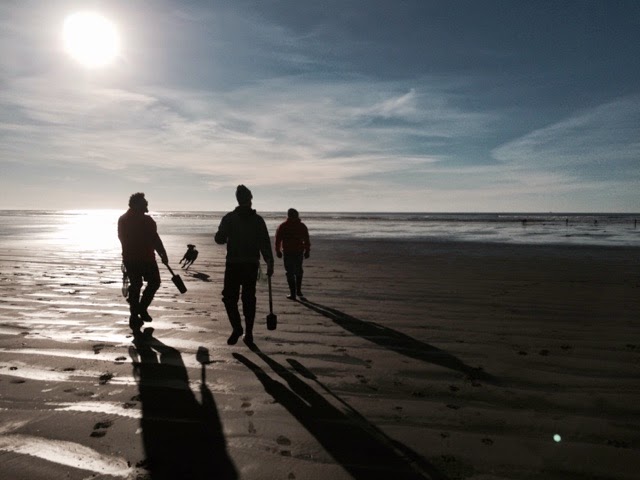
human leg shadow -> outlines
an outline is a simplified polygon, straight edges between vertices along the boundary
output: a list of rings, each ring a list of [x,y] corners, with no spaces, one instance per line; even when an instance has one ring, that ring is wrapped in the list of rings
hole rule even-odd
[[[264,369],[242,354],[234,353],[234,357],[252,371],[263,385],[266,391],[309,431],[336,461],[356,480],[416,480],[420,479],[447,480],[445,476],[423,458],[409,448],[390,438],[350,407],[343,411],[337,408],[322,395],[285,367],[269,357],[256,347],[253,351],[288,385],[271,377]]]
[[[134,375],[138,383],[142,408],[141,428],[147,468],[153,480],[176,479],[218,479],[233,480],[238,478],[237,472],[227,452],[222,426],[213,396],[205,383],[204,362],[201,385],[202,403],[198,402],[189,385],[189,377],[180,352],[164,344],[153,336],[153,329],[145,329],[144,333],[136,336],[130,353],[134,361]]]
[[[393,351],[414,359],[430,363],[461,372],[471,378],[492,382],[496,382],[496,378],[480,369],[469,366],[453,355],[426,343],[415,339],[405,334],[374,322],[364,321],[342,312],[307,300],[300,300],[300,303],[312,310],[330,319],[345,329],[358,336]]]

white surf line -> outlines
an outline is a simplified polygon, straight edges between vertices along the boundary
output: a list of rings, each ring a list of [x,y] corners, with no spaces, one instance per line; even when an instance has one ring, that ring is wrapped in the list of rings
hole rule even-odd
[[[14,311],[17,310],[23,311],[26,310],[35,310],[36,307],[28,306],[26,304],[18,305],[4,305],[0,304],[0,310]]]
[[[18,434],[0,435],[0,450],[32,456],[62,465],[92,472],[99,474],[125,478],[132,474],[133,470],[124,459],[102,454],[88,447],[72,442],[47,439],[40,437]]]
[[[57,411],[65,411],[86,412],[120,416],[135,419],[140,419],[142,415],[140,410],[136,408],[125,408],[120,404],[108,402],[97,402],[85,401],[87,402],[65,403],[46,403],[46,405],[53,407]]]
[[[122,352],[116,353],[107,353],[101,352],[96,354],[92,351],[83,350],[83,351],[64,349],[20,349],[0,348],[0,353],[6,353],[24,355],[33,355],[59,357],[73,359],[94,360],[112,363],[116,362],[120,363],[131,363],[131,359],[127,354]],[[112,348],[123,348],[123,345],[118,345]],[[126,357],[126,360],[116,360],[122,357]]]
[[[82,351],[63,349],[20,349],[0,348],[0,353],[5,353],[23,355],[30,355],[60,357],[72,359],[93,360],[112,363],[127,363],[132,364],[133,361],[127,353],[121,351],[105,353],[104,351],[97,354],[87,351]],[[191,352],[182,353],[183,363],[186,368],[201,369],[201,364],[195,359],[196,351]],[[112,345],[108,348],[124,348],[127,344]],[[174,366],[181,366],[179,362],[168,361],[167,363]],[[25,365],[21,363],[14,363],[14,366]],[[122,357],[126,357],[126,360],[116,360]],[[0,365],[10,365],[5,363]],[[33,365],[28,366],[33,367]]]
[[[65,372],[66,371],[52,371],[48,369],[25,365],[17,362],[12,364],[0,362],[0,376],[9,376],[38,381],[81,383],[87,383],[88,379],[92,384],[100,382],[100,378],[105,372],[103,371],[95,371],[77,370]],[[113,385],[127,386],[136,384],[135,379],[131,376],[114,376],[108,380],[108,384]]]

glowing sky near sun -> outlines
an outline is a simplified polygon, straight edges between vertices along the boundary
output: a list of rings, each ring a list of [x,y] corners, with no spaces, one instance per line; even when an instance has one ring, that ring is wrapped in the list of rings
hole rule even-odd
[[[380,211],[517,211],[640,212],[640,56],[636,53],[640,40],[640,3],[634,0],[541,2],[411,0],[402,2],[341,0],[256,2],[247,0],[215,2],[170,0],[154,3],[117,0],[102,2],[93,11],[79,10],[77,2],[26,0],[0,3],[0,208],[123,209],[131,192],[144,191],[157,210],[225,210],[233,206],[235,185],[244,183],[252,189],[256,206],[261,210]]]

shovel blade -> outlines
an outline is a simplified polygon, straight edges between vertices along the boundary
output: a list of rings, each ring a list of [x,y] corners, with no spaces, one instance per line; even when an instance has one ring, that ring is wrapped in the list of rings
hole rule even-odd
[[[172,280],[175,285],[180,292],[184,294],[187,290],[187,289],[183,281],[179,275],[172,275]]]
[[[277,327],[277,315],[272,313],[271,313],[266,316],[267,325],[267,329],[270,330],[275,330]]]

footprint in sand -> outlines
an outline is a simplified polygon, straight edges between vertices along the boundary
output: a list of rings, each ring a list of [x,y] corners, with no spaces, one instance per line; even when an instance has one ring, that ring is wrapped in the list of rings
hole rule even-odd
[[[68,368],[64,368],[63,371],[68,372],[69,372],[77,370],[73,367],[66,367]]]
[[[528,354],[526,351],[524,351],[520,350],[518,353],[518,355],[520,355],[524,356]]]
[[[92,348],[94,352],[94,354],[99,354],[104,347],[105,347],[105,344],[94,344]]]
[[[253,410],[249,410],[249,408],[252,405],[249,398],[242,398],[243,402],[241,405],[241,409],[245,410],[244,411],[244,414],[248,416],[252,416],[254,415],[254,411]]]
[[[257,431],[252,421],[249,421],[248,430],[249,433],[252,434],[256,434],[257,432]]]
[[[295,480],[296,478],[295,474],[292,471],[290,474],[289,472],[288,479],[291,480]]]
[[[276,440],[277,443],[282,446],[290,446],[292,443],[290,439],[283,435],[280,435]]]
[[[457,410],[461,408],[460,406],[452,404],[447,404],[446,407],[450,409]]]
[[[106,435],[106,429],[107,429],[113,425],[113,421],[108,420],[107,421],[99,422],[94,425],[92,433],[89,435],[92,437],[102,437]]]
[[[94,395],[94,392],[86,391],[80,391],[74,394],[77,396],[80,397],[90,397]]]
[[[459,387],[452,385],[450,385],[449,388],[450,391],[454,392],[459,391]]]
[[[21,384],[26,382],[26,380],[20,379],[14,379],[10,381],[10,383],[15,384]]]
[[[101,385],[105,385],[115,376],[111,373],[108,372],[101,375],[100,374],[99,380],[99,384]]]
[[[482,441],[483,444],[488,445],[490,446],[494,444],[494,441],[492,439],[488,438],[483,438]]]
[[[548,356],[550,352],[548,349],[543,349],[539,351],[539,355],[544,356]]]

